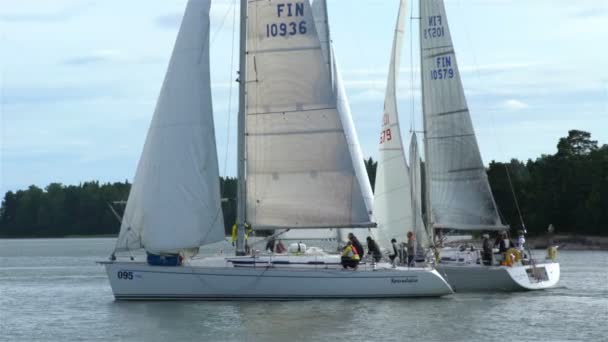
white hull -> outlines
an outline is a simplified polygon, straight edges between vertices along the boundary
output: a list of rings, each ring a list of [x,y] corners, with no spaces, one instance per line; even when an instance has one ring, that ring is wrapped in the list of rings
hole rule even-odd
[[[547,289],[556,285],[560,278],[560,263],[550,262],[538,263],[534,266],[529,265],[503,266],[487,266],[476,264],[461,263],[447,264],[440,263],[437,268],[440,274],[446,279],[456,292],[491,291],[519,291]]]
[[[366,267],[360,267],[358,271],[344,270],[338,265],[314,265],[300,266],[259,264],[236,267],[225,258],[207,258],[207,261],[197,265],[187,265],[174,267],[149,265],[143,262],[126,262],[122,261],[104,262],[115,298],[121,300],[226,300],[269,299],[274,300],[324,298],[384,298],[407,297],[436,297],[453,293],[452,289],[436,270],[425,268],[392,268],[387,264],[374,270]],[[248,260],[244,258],[237,260]]]

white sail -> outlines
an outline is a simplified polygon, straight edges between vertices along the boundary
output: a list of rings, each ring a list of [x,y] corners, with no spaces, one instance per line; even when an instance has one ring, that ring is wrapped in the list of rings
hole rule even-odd
[[[425,126],[426,172],[430,190],[431,212],[431,221],[434,228],[444,228],[474,230],[487,229],[502,229],[501,224],[487,178],[476,139],[463,89],[450,34],[443,1],[439,0],[422,0],[420,4],[420,29],[423,106]]]
[[[333,74],[333,70],[331,54],[334,52],[331,49],[330,29],[329,28],[327,6],[326,0],[314,0],[312,4],[312,8],[313,14],[316,30],[320,40],[324,60],[328,67],[328,69],[332,70],[332,80],[334,79]]]
[[[187,5],[185,13],[140,159],[124,215],[115,251],[143,248],[155,253],[172,252],[196,247],[224,239],[223,217],[220,205],[219,177],[212,108],[209,67],[209,0],[190,0]]]
[[[355,165],[358,161],[351,153],[345,125],[337,108],[338,102],[316,30],[309,1],[288,2],[271,0],[267,1],[249,1],[248,50],[246,139],[247,181],[247,220],[255,229],[274,228],[292,228],[356,227],[372,225]]]
[[[425,248],[430,246],[430,242],[429,235],[426,230],[424,222],[422,218],[422,200],[421,161],[417,141],[417,137],[415,132],[412,134],[409,151],[409,165],[411,185],[412,211],[412,215],[414,231],[416,235],[417,240],[421,246]]]
[[[379,138],[380,144],[376,174],[374,201],[374,214],[378,224],[378,241],[380,245],[386,248],[390,246],[390,240],[394,238],[400,241],[404,240],[407,231],[413,230],[413,217],[411,201],[411,190],[408,167],[406,163],[398,118],[396,95],[397,77],[399,68],[400,54],[406,16],[406,0],[401,0],[397,21],[391,56],[381,129]]]

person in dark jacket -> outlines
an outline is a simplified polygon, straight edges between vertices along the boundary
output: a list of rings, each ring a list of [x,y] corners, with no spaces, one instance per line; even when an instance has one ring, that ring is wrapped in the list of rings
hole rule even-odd
[[[488,235],[487,233],[482,235],[483,238],[482,243],[482,261],[484,265],[492,265],[493,263],[493,250],[492,252],[493,246],[491,240],[490,242],[489,233]]]
[[[397,266],[395,264],[395,260],[399,253],[398,252],[397,240],[393,238],[392,240],[391,238],[392,251],[393,252],[389,254],[389,259],[390,259],[393,266],[393,267]]]
[[[381,261],[382,255],[380,249],[376,242],[369,236],[367,238],[368,254],[372,256],[374,261],[377,262]]]
[[[416,253],[417,246],[415,236],[410,230],[407,234],[407,265],[411,267],[415,266],[415,261],[414,261]]]
[[[510,248],[514,247],[513,243],[512,243],[508,237],[507,233],[503,231],[497,238],[495,242],[495,246],[497,245],[500,253],[504,253]]]
[[[357,238],[353,233],[349,233],[348,236],[348,240],[352,242],[353,247],[355,247],[359,256],[360,260],[362,260],[364,255],[364,250],[361,244]]]

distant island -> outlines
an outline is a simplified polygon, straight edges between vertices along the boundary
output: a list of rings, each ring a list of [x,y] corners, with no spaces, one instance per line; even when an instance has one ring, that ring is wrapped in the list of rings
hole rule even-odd
[[[511,189],[512,184],[528,233],[533,236],[542,236],[551,223],[559,234],[574,234],[582,236],[608,236],[608,145],[598,146],[597,141],[591,140],[591,133],[572,129],[566,137],[559,139],[556,155],[541,155],[536,160],[520,161],[513,158],[509,163],[491,162],[487,169],[487,174],[504,223],[509,224],[515,230],[521,229],[520,219]],[[43,189],[32,184],[27,190],[9,191],[4,195],[0,209],[0,238],[56,237],[113,235],[117,234],[121,224],[109,207],[114,201],[126,201],[131,186],[128,181],[102,184],[94,180],[77,185],[49,184]],[[226,234],[229,234],[236,215],[236,178],[220,177],[221,197],[227,200],[222,203]],[[365,163],[372,188],[375,180],[376,162],[370,158]],[[120,215],[123,209],[119,204],[116,208]]]

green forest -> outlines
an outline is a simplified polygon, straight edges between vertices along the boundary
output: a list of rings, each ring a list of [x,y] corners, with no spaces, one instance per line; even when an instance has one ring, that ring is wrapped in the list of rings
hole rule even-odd
[[[510,184],[512,184],[528,232],[533,235],[545,233],[548,224],[553,224],[557,232],[587,235],[608,235],[608,145],[598,146],[597,141],[592,140],[589,132],[570,130],[567,137],[559,139],[556,155],[541,155],[536,160],[520,161],[513,158],[509,163],[491,162],[487,169],[488,177],[504,223],[511,225],[513,229],[519,229],[521,225]],[[77,185],[50,184],[43,189],[32,185],[27,190],[10,191],[5,194],[0,209],[0,237],[56,237],[118,234],[120,223],[108,206],[114,202],[127,199],[130,187],[128,181],[102,184],[95,180]],[[221,196],[225,199],[222,204],[226,231],[228,233],[236,215],[236,178],[221,178]],[[372,187],[375,179],[376,162],[369,158],[365,163]],[[118,212],[122,210],[121,205],[114,205]]]

